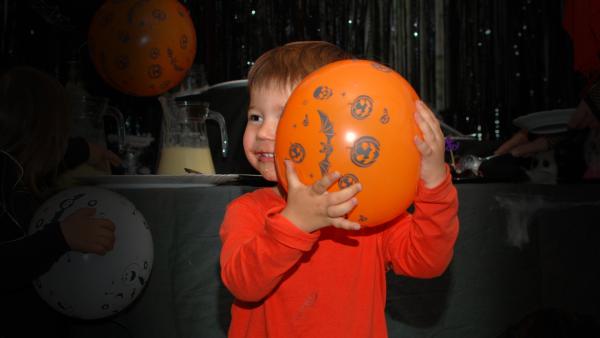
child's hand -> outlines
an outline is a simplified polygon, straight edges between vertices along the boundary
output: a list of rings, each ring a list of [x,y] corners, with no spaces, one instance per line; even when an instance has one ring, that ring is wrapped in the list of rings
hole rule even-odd
[[[122,161],[116,154],[102,146],[97,144],[88,142],[89,150],[89,158],[87,163],[99,170],[103,171],[107,173],[111,173],[111,165],[116,166],[121,165]]]
[[[280,213],[297,226],[304,231],[309,233],[330,225],[347,230],[356,230],[360,229],[360,225],[345,218],[345,215],[351,211],[357,203],[357,199],[354,197],[361,189],[360,183],[351,186],[335,192],[328,192],[327,189],[340,178],[340,174],[336,172],[325,176],[311,186],[307,186],[301,183],[297,176],[292,164],[289,160],[285,161],[288,186],[287,205]]]
[[[96,208],[82,208],[77,210],[62,221],[60,225],[63,235],[67,243],[72,250],[87,253],[93,253],[103,255],[107,252],[113,249],[115,238],[114,232],[115,228],[114,223],[106,219],[100,219],[94,218]]]
[[[431,110],[420,100],[416,103],[417,109],[415,116],[416,121],[423,134],[423,140],[416,135],[415,143],[422,156],[421,165],[421,178],[427,188],[433,188],[439,185],[445,179],[446,173],[446,167],[444,159],[445,145],[445,139],[440,127],[439,122]]]

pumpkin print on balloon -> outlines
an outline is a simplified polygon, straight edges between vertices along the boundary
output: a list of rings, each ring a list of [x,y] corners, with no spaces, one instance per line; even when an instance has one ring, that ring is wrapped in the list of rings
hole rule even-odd
[[[418,96],[410,84],[398,73],[387,67],[369,60],[345,60],[329,64],[308,75],[293,91],[287,102],[276,132],[275,159],[279,182],[287,189],[284,160],[291,160],[301,181],[305,184],[312,184],[328,173],[338,171],[342,177],[328,191],[336,191],[360,182],[363,189],[357,194],[358,204],[347,216],[349,220],[358,222],[363,226],[376,226],[391,220],[405,212],[415,198],[420,172],[420,154],[414,143],[414,137],[421,134],[414,118]]]
[[[107,0],[94,15],[89,29],[88,44],[92,61],[98,73],[109,85],[126,94],[137,96],[152,96],[162,94],[180,83],[187,74],[193,63],[196,53],[196,34],[193,22],[187,9],[176,0],[148,0],[144,1],[126,0]]]

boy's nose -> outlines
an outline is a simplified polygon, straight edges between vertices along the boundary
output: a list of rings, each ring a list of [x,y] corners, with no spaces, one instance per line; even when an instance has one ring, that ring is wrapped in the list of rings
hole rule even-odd
[[[277,127],[277,123],[264,123],[261,127],[258,132],[258,137],[262,139],[270,140],[274,140],[275,138],[276,131]]]

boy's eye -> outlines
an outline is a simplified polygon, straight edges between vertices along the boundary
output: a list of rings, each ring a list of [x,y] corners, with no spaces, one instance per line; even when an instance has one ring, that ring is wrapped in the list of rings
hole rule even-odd
[[[260,122],[262,121],[262,117],[260,115],[254,114],[249,114],[248,119],[248,121],[253,122]]]

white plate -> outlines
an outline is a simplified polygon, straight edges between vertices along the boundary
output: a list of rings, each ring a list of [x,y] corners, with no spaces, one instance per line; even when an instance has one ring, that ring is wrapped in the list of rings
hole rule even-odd
[[[236,174],[214,175],[191,174],[187,175],[105,175],[95,176],[75,177],[82,185],[90,185],[108,188],[125,188],[129,189],[146,188],[173,188],[202,187],[213,186],[235,182],[239,180],[240,176]]]
[[[565,132],[568,130],[568,122],[575,109],[574,107],[569,109],[559,109],[536,112],[519,117],[513,120],[513,122],[517,127],[525,129],[534,134],[549,134]]]
[[[234,88],[247,87],[247,79],[242,79],[238,80],[235,80],[218,83],[214,85],[191,89],[191,90],[177,92],[172,94],[173,98],[178,98],[190,96],[196,96],[204,93],[214,89],[229,89]]]
[[[248,83],[247,79],[241,79],[237,80],[234,80],[218,83],[209,87],[208,90],[220,88],[218,89],[221,89],[238,88],[243,87],[247,87],[247,83]]]

